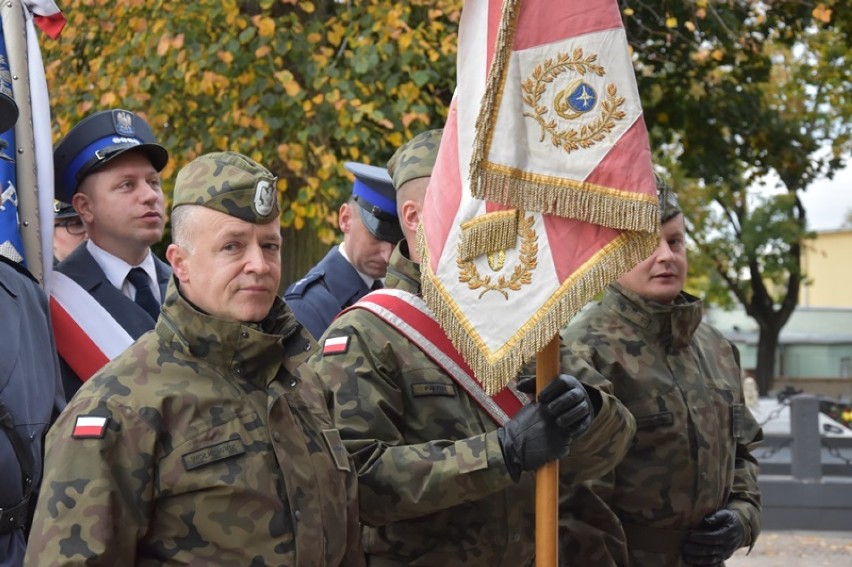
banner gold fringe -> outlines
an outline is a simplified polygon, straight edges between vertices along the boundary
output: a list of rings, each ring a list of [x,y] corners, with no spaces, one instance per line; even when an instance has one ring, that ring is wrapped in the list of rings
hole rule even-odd
[[[656,232],[659,226],[659,214],[657,201],[653,196],[616,191],[558,178],[515,171],[503,165],[491,163],[488,158],[509,64],[522,0],[504,0],[501,19],[496,40],[495,50],[475,126],[476,132],[470,165],[470,194],[475,197],[523,210],[552,214],[620,230]]]
[[[550,183],[540,175],[534,180],[509,177],[500,172],[488,170],[481,172],[479,177],[484,199],[527,211],[533,211],[565,217],[620,230],[656,233],[660,225],[659,206],[656,198],[637,194],[626,196],[623,192],[588,190],[583,182],[573,182],[573,186],[566,186],[564,179],[560,184]]]
[[[493,353],[488,352],[477,331],[457,306],[457,298],[452,297],[432,270],[429,253],[421,225],[417,235],[416,244],[420,256],[422,295],[436,319],[460,353],[470,366],[488,394],[493,395],[515,378],[525,362],[534,356],[598,293],[611,282],[653,253],[659,242],[657,233],[625,232],[590,259],[569,278],[561,286],[530,320],[503,348]]]
[[[503,0],[502,9],[502,14],[498,30],[494,52],[486,83],[486,88],[480,104],[480,109],[475,124],[476,135],[473,144],[470,168],[471,173],[470,186],[472,195],[477,196],[481,192],[478,187],[480,180],[475,173],[485,171],[481,164],[490,153],[490,148],[492,125],[496,124],[497,114],[502,96],[505,79],[504,73],[509,67],[508,62],[511,55],[513,40],[519,19],[521,0]]]
[[[514,210],[507,210],[484,214],[465,222],[460,225],[460,239],[458,249],[459,259],[465,262],[486,254],[514,248],[517,242],[518,234],[518,213]]]

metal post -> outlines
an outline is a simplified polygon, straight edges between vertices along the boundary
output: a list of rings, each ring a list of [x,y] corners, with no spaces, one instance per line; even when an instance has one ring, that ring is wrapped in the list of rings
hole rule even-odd
[[[791,398],[791,406],[790,419],[792,440],[791,451],[791,475],[798,480],[819,481],[822,475],[821,452],[821,438],[818,419],[819,405],[816,397],[809,394],[799,394]]]

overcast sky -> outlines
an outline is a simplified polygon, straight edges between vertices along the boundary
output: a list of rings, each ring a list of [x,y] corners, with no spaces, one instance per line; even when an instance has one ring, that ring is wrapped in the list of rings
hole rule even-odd
[[[838,229],[842,227],[848,214],[852,211],[852,166],[836,173],[833,181],[822,180],[810,186],[802,195],[802,200],[806,210],[809,228],[817,231]]]

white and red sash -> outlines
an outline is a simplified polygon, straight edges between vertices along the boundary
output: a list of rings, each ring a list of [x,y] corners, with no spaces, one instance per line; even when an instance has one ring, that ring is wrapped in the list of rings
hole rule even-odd
[[[58,353],[83,382],[87,381],[91,376],[133,343],[133,339],[105,308],[96,301],[88,292],[67,276],[54,270],[50,280],[50,311]]]
[[[492,396],[487,394],[473,372],[437,322],[423,299],[411,293],[396,289],[380,289],[369,294],[350,307],[346,311],[358,308],[370,311],[398,330],[447,373],[498,425],[502,426],[518,412],[528,401],[528,397],[516,389],[514,381]]]

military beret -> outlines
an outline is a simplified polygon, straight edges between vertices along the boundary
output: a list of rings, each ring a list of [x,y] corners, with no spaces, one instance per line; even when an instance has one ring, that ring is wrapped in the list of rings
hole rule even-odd
[[[72,205],[54,199],[54,218],[57,219],[71,218],[72,217],[79,216],[79,213],[74,209]]]
[[[661,224],[666,222],[681,213],[677,196],[668,183],[659,175],[655,173],[656,181],[656,186],[658,194],[660,213],[660,220]]]
[[[397,149],[397,150],[388,162],[388,172],[392,178],[394,187],[398,190],[405,182],[419,178],[431,176],[437,156],[443,130],[436,129],[422,132]]]
[[[396,193],[391,179],[386,169],[370,165],[352,162],[345,162],[344,167],[355,176],[352,194],[359,207],[361,218],[366,228],[375,238],[395,244],[401,240],[403,236],[396,209]]]
[[[54,151],[54,173],[55,177],[54,196],[61,201],[70,202],[80,183],[88,174],[129,150],[136,150],[144,152],[156,170],[161,171],[167,163],[169,158],[167,150],[156,142],[150,127],[141,117],[127,110],[115,109],[95,113],[78,122],[58,144]]]
[[[13,127],[18,117],[18,107],[11,96],[11,92],[8,92],[8,94],[5,89],[0,91],[0,133],[5,132]]]
[[[182,168],[178,173],[174,188],[172,210],[183,205],[199,205],[256,224],[265,224],[278,218],[280,214],[275,176],[268,170],[247,156],[234,152],[215,152],[200,156]]]

